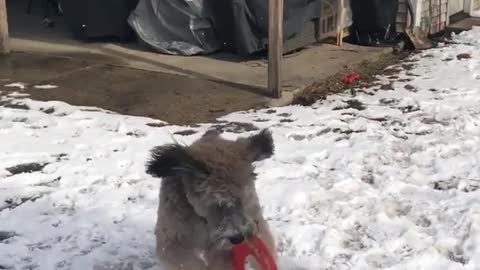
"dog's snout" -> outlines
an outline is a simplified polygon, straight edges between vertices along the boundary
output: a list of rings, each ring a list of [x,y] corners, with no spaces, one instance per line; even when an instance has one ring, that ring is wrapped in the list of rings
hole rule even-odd
[[[228,237],[228,241],[229,240],[231,244],[236,245],[238,245],[242,243],[245,239],[245,238],[242,234],[238,233]]]

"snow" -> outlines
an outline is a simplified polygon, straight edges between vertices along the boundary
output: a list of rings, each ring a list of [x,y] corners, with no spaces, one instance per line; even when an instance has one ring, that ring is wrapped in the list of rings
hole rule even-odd
[[[37,89],[53,89],[58,88],[58,86],[50,84],[47,84],[43,85],[35,85],[34,88]]]
[[[4,87],[14,88],[18,88],[22,90],[26,88],[26,84],[24,83],[18,82],[14,82],[16,83],[12,83],[4,85]]]
[[[429,50],[415,55],[395,68],[399,69],[397,77],[379,76],[381,84],[392,84],[393,91],[378,90],[383,86],[375,85],[367,89],[356,89],[357,95],[335,95],[310,107],[292,106],[265,110],[233,113],[220,120],[252,123],[260,128],[267,127],[273,131],[276,147],[275,157],[255,164],[258,175],[257,188],[265,213],[277,238],[281,270],[318,269],[379,269],[472,270],[480,268],[480,67],[480,27],[470,31],[455,36],[456,44]],[[40,102],[27,99],[17,94],[9,99],[27,104],[30,110],[0,107],[0,186],[0,240],[0,269],[159,269],[154,253],[154,227],[160,182],[144,173],[144,166],[150,147],[175,141],[188,144],[199,138],[211,125],[192,127],[174,126],[152,119],[121,115],[95,108],[76,107],[60,102]],[[35,172],[11,174],[12,167],[27,163],[39,163]],[[226,132],[224,137],[233,138],[250,134]],[[192,135],[181,136],[174,133],[185,130],[198,131]]]

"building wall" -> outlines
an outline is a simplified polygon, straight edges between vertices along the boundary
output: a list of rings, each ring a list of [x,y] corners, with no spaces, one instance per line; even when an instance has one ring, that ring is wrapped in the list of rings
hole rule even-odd
[[[471,10],[469,11],[479,10],[480,8],[480,0],[469,0],[472,1],[471,4]]]
[[[466,2],[465,0],[448,0],[449,15],[451,16],[452,15],[463,12],[466,8],[467,7]]]

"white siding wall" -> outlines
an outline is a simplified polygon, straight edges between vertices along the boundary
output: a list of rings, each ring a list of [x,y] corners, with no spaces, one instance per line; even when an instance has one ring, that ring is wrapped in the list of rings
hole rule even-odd
[[[467,4],[466,5],[465,11],[468,13],[473,11],[478,10],[480,9],[480,0],[466,0]]]
[[[449,14],[449,15],[453,15],[464,11],[465,7],[465,0],[448,0]]]

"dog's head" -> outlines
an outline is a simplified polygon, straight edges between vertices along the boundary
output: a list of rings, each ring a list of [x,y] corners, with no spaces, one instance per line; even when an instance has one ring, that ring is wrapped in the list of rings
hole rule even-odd
[[[269,157],[273,154],[274,148],[272,136],[268,130],[264,130],[253,136],[232,141],[222,139],[216,131],[208,132],[199,140],[187,147],[176,144],[156,147],[152,151],[152,157],[147,166],[147,173],[157,177],[167,178],[171,181],[182,181],[184,194],[197,215],[206,220],[210,239],[212,244],[227,242],[236,245],[253,236],[256,229],[256,216],[260,211],[254,185],[255,174],[252,163]]]

